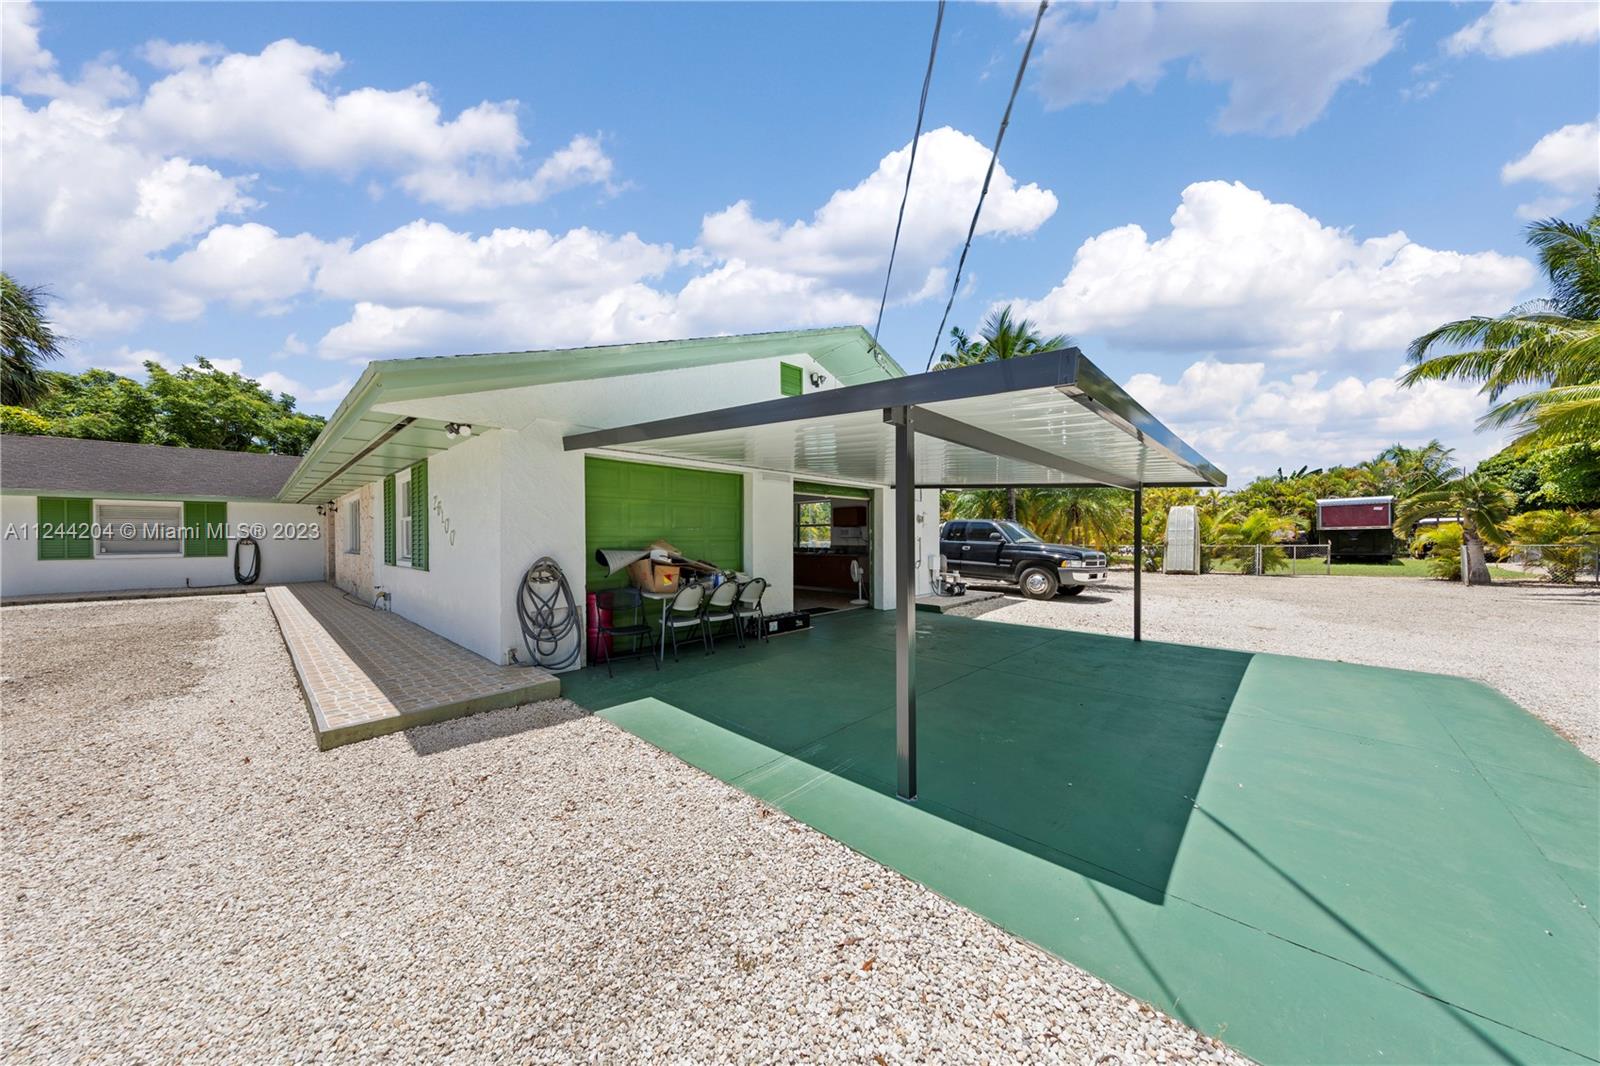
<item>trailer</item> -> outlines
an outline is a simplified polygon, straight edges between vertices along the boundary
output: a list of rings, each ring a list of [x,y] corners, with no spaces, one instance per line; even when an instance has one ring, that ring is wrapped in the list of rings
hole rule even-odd
[[[1395,496],[1372,496],[1318,499],[1313,539],[1329,544],[1332,558],[1390,561],[1396,553],[1397,540],[1393,531]]]

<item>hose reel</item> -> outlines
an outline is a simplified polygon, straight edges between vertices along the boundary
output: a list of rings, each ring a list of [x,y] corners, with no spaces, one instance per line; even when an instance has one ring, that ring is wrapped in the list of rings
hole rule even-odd
[[[566,669],[577,662],[582,650],[581,619],[570,588],[560,567],[551,557],[546,556],[538,559],[524,574],[517,591],[517,612],[525,643],[534,665],[551,670]]]

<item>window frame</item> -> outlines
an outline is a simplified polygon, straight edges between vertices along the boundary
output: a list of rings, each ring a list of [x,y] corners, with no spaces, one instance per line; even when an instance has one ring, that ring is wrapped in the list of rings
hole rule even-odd
[[[361,497],[357,494],[347,506],[348,510],[345,522],[344,538],[345,542],[344,553],[348,555],[361,555],[361,526],[362,518]]]
[[[794,543],[797,548],[824,549],[833,547],[833,505],[831,500],[806,500],[795,502],[795,528]],[[821,505],[827,508],[828,519],[827,523],[806,522],[802,520],[805,507]],[[810,543],[803,538],[803,530],[814,530],[819,529],[826,530],[827,534],[820,542]]]
[[[396,502],[395,511],[395,565],[410,568],[412,564],[412,524],[414,520],[411,505],[411,494],[410,490],[413,470],[409,467],[394,474]]]
[[[181,558],[186,555],[185,501],[95,499],[93,503],[93,518],[94,528],[101,531],[119,523],[105,520],[103,510],[108,507],[156,507],[169,508],[174,512],[172,526],[179,534],[172,540],[172,550],[157,552],[139,552],[119,553],[106,551],[104,546],[108,538],[101,536],[91,536],[92,551],[91,558],[112,560]]]

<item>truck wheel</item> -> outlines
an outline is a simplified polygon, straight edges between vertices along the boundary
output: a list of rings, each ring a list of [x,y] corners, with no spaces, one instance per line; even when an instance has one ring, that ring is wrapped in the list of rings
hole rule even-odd
[[[1019,576],[1019,585],[1024,596],[1031,599],[1047,600],[1055,597],[1058,587],[1057,577],[1047,569],[1031,567],[1024,570]]]
[[[1070,586],[1066,587],[1061,590],[1062,594],[1066,596],[1075,596],[1081,594],[1084,590],[1085,586],[1075,584]]]

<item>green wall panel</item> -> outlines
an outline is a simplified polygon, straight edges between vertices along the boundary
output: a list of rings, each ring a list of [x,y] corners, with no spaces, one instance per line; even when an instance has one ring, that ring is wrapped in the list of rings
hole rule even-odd
[[[588,457],[585,464],[586,548],[586,586],[590,590],[627,585],[626,572],[609,577],[593,560],[597,548],[643,547],[658,539],[667,539],[686,555],[732,569],[743,569],[743,476],[735,474]]]

